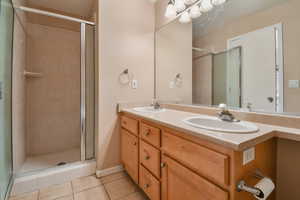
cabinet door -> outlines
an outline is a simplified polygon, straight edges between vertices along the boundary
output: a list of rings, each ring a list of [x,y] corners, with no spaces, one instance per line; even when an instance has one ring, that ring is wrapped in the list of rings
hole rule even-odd
[[[121,129],[121,159],[125,169],[127,172],[136,183],[138,183],[138,138],[124,129]]]
[[[228,193],[212,183],[204,179],[198,175],[182,165],[170,158],[164,155],[162,158],[163,165],[162,172],[162,200],[181,200],[185,199],[192,200],[228,200]]]

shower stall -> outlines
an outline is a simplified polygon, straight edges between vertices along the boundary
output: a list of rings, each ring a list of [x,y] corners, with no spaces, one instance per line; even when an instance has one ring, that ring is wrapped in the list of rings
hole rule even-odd
[[[95,23],[77,18],[43,10],[21,6],[15,6],[14,61],[13,84],[13,154],[14,172],[18,178],[53,169],[62,168],[95,158],[95,109],[96,103],[95,82],[96,78],[95,67]]]

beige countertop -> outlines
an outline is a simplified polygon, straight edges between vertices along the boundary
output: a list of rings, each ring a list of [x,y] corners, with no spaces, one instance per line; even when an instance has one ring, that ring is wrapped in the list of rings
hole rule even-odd
[[[259,131],[254,133],[241,133],[243,134],[235,133],[227,133],[214,131],[193,127],[184,123],[182,120],[188,117],[201,116],[201,114],[199,114],[170,109],[166,109],[164,112],[154,113],[138,112],[130,108],[124,108],[120,111],[131,114],[162,125],[171,128],[184,132],[184,133],[193,135],[198,137],[226,147],[231,148],[235,150],[240,151],[244,150],[269,139],[275,137],[300,141],[300,129],[296,129],[284,127],[270,125],[258,123],[254,123],[259,127]]]

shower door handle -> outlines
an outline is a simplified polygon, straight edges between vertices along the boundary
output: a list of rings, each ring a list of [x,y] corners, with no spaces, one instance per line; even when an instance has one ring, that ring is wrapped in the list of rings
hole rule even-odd
[[[0,100],[4,99],[3,98],[3,89],[2,84],[4,83],[0,82]]]

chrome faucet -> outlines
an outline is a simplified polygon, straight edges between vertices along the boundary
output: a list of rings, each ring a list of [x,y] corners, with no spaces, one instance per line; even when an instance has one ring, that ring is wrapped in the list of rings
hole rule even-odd
[[[221,112],[219,113],[218,114],[219,119],[223,120],[221,121],[234,122],[239,122],[240,120],[235,119],[234,115],[228,111],[230,110],[227,109],[227,105],[225,104],[221,104],[220,103],[219,108],[221,108]]]
[[[158,100],[154,99],[152,101],[152,106],[153,106],[155,110],[159,110],[161,107],[160,102],[159,104]]]

